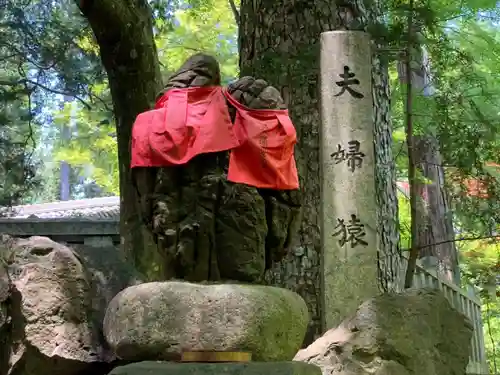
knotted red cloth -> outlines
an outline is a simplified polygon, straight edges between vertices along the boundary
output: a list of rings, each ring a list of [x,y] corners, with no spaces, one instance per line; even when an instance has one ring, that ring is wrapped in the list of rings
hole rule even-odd
[[[247,108],[234,99],[228,92],[220,87],[192,87],[183,89],[172,89],[159,99],[154,109],[138,115],[132,129],[131,167],[165,167],[184,164],[199,154],[231,150],[228,174],[228,181],[250,185],[255,187],[282,190],[298,189],[299,185],[298,176],[294,156],[294,146],[296,142],[296,132],[287,110],[258,110]],[[236,116],[234,126],[231,122],[225,98],[236,108]]]
[[[185,164],[199,154],[217,152],[228,150],[238,146],[238,142],[234,133],[226,102],[221,87],[195,87],[170,90],[157,101],[155,109],[141,113],[137,117],[132,129],[131,160],[131,167],[161,167]]]
[[[227,99],[237,110],[234,125],[234,130],[240,145],[231,151],[230,156],[228,175],[228,180],[237,183],[241,183],[261,188],[266,188],[280,190],[291,190],[299,188],[298,174],[294,157],[294,147],[297,141],[295,129],[289,116],[288,110],[251,109],[243,105],[233,98],[225,89],[224,94]]]

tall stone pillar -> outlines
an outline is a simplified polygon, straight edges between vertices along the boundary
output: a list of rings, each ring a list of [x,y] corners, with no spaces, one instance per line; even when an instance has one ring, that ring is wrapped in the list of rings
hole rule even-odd
[[[376,204],[375,186],[374,133],[370,37],[367,33],[359,31],[329,31],[321,34],[321,114],[322,118],[320,130],[321,166],[321,211],[323,312],[322,321],[324,330],[335,327],[365,300],[378,294],[378,278]]]

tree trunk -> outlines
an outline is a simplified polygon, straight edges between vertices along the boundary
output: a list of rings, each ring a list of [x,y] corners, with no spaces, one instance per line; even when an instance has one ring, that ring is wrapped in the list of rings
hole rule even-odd
[[[84,16],[88,19],[100,48],[101,59],[107,72],[112,98],[117,131],[120,181],[120,222],[121,242],[128,257],[141,270],[147,272],[151,269],[149,254],[154,254],[154,246],[139,217],[137,193],[131,182],[130,167],[130,143],[132,126],[138,114],[151,108],[162,85],[158,57],[153,35],[152,14],[147,0],[81,0],[77,2]]]
[[[310,309],[312,320],[309,333],[304,344],[308,344],[321,333],[320,250],[319,216],[320,205],[319,196],[319,125],[320,121],[319,106],[319,62],[320,32],[338,29],[345,19],[353,15],[354,20],[362,29],[375,20],[376,10],[366,8],[363,2],[356,0],[347,2],[352,9],[348,10],[345,6],[337,8],[331,1],[319,0],[314,2],[286,1],[242,0],[240,12],[240,34],[239,39],[241,76],[250,75],[267,80],[272,85],[281,89],[283,97],[290,109],[292,119],[297,130],[299,142],[296,148],[296,158],[299,171],[303,204],[303,218],[298,242],[286,260],[273,269],[268,278],[269,282],[297,291],[306,301]],[[394,169],[391,150],[391,133],[388,77],[387,66],[374,54],[373,65],[373,84],[375,132],[376,174],[380,244],[379,265],[381,270],[379,283],[381,290],[395,289],[398,283],[399,261],[398,250],[399,235],[397,229],[397,205]]]
[[[418,234],[418,243],[421,248],[419,256],[425,268],[435,269],[440,276],[449,281],[460,285],[460,278],[457,252],[454,240],[454,233],[451,214],[448,203],[445,189],[444,172],[438,142],[434,136],[419,136],[414,139],[416,166],[426,181],[417,180],[420,198],[417,222]]]
[[[415,165],[422,178],[417,178],[416,182],[418,193],[418,205],[416,221],[417,233],[418,258],[422,261],[424,268],[434,269],[441,277],[460,286],[460,275],[457,250],[453,241],[455,236],[452,216],[445,187],[444,173],[438,140],[432,133],[432,125],[424,118],[418,119],[420,128],[426,129],[429,134],[414,137],[413,145],[414,149]],[[431,77],[431,67],[428,53],[423,43],[424,39],[418,26],[415,32],[415,42],[411,55],[411,71],[408,75],[404,62],[399,62],[397,67],[399,79],[402,84],[407,84],[410,77],[415,97],[427,97],[433,95],[435,91]]]

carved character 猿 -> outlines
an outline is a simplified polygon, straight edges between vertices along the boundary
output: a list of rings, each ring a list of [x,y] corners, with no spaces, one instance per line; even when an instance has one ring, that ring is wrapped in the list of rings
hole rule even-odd
[[[349,66],[344,66],[344,73],[339,74],[339,76],[344,79],[340,81],[336,81],[337,86],[341,87],[341,91],[333,96],[341,96],[344,92],[348,91],[354,98],[360,99],[364,97],[363,94],[353,89],[351,85],[360,85],[359,79],[355,78],[355,73],[351,73]]]
[[[366,235],[364,226],[355,214],[351,214],[351,218],[346,224],[344,219],[337,218],[337,226],[333,229],[337,231],[333,233],[333,236],[339,238],[338,242],[340,246],[344,246],[345,244],[349,244],[352,249],[359,245],[366,246],[369,244],[363,239]]]
[[[348,141],[348,147],[347,152],[339,143],[337,146],[337,150],[330,155],[334,160],[336,165],[340,163],[347,160],[347,164],[349,169],[353,172],[357,169],[362,167],[365,154],[360,151],[360,142],[356,140]]]

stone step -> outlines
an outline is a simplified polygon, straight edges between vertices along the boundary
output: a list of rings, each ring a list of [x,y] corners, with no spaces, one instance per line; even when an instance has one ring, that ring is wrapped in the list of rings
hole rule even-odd
[[[317,366],[301,362],[261,362],[239,363],[189,363],[159,362],[147,361],[127,365],[115,368],[109,375],[321,375],[321,369]]]

